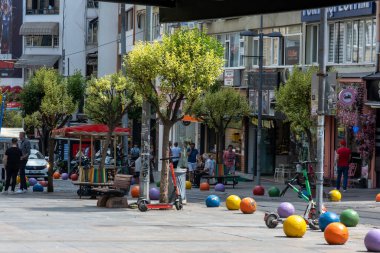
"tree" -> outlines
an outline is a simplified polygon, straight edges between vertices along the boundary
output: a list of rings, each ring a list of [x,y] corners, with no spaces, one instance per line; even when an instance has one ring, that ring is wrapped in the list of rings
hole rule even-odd
[[[311,86],[313,74],[317,72],[317,67],[310,67],[304,71],[297,67],[295,68],[286,84],[280,86],[276,93],[276,110],[285,114],[290,125],[292,131],[297,134],[304,133],[308,140],[309,145],[310,157],[314,160],[316,154],[315,149],[315,145],[313,140],[312,131],[314,128],[313,120],[311,116]]]
[[[100,168],[104,167],[104,163],[108,147],[110,143],[114,129],[119,125],[123,117],[132,107],[140,105],[142,101],[140,96],[136,92],[133,83],[128,81],[120,72],[97,79],[93,77],[89,82],[86,91],[86,97],[85,112],[91,120],[97,123],[108,125],[109,130],[107,134],[105,142],[103,143],[101,164],[100,162]]]
[[[86,81],[79,70],[76,70],[74,74],[68,77],[67,80],[68,93],[73,99],[74,103],[78,103],[78,112],[81,113],[83,112],[84,100],[84,95],[86,87]]]
[[[4,114],[3,123],[3,127],[17,128],[21,128],[22,126],[22,116],[20,111],[5,110]]]
[[[211,128],[215,129],[216,133],[217,148],[216,153],[216,159],[218,163],[222,163],[222,157],[221,153],[225,147],[225,133],[227,128],[231,122],[238,122],[245,116],[249,116],[250,112],[249,104],[246,97],[242,96],[238,91],[232,88],[222,88],[215,92],[207,92],[204,97],[201,97],[197,99],[193,107],[192,112],[196,117],[201,119]]]
[[[127,75],[136,85],[137,90],[152,106],[163,125],[163,155],[168,150],[169,136],[170,130],[175,123],[181,120],[186,112],[191,110],[196,99],[206,90],[210,89],[214,84],[218,76],[222,73],[224,49],[222,45],[214,38],[203,33],[196,29],[192,30],[185,30],[181,29],[170,36],[164,36],[161,43],[157,42],[149,43],[138,43],[125,59],[125,63],[127,71]],[[161,202],[168,202],[168,181],[169,169],[167,165],[167,161],[163,161],[161,174],[160,197]],[[187,110],[180,110],[181,106]]]
[[[49,168],[48,173],[48,192],[54,192],[52,176],[54,161],[54,140],[51,136],[53,130],[64,126],[70,118],[76,107],[71,96],[68,95],[66,81],[55,69],[49,68],[40,68],[34,75],[23,91],[21,97],[24,111],[28,112],[26,122],[42,126],[42,143],[44,144],[47,139],[48,141]],[[33,94],[40,96],[41,100],[36,102]],[[33,109],[25,107],[28,105],[33,106]]]

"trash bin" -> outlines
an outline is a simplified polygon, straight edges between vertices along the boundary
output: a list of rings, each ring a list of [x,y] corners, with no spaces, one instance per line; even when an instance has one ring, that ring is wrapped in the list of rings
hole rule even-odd
[[[175,168],[175,173],[177,184],[177,186],[181,195],[182,201],[184,203],[186,203],[186,174],[187,170],[185,169],[177,168],[176,170]],[[174,201],[175,196],[172,196],[173,188],[173,183],[171,179],[169,179],[169,195],[170,199],[169,200],[170,202]]]

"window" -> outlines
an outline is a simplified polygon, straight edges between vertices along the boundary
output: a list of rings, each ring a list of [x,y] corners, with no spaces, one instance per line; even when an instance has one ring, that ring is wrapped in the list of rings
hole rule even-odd
[[[87,8],[98,8],[99,6],[99,4],[97,0],[87,0]]]
[[[44,14],[59,14],[60,0],[27,0],[26,5],[26,14],[28,15],[37,14],[39,15]]]
[[[28,47],[58,47],[59,45],[59,40],[58,36],[46,35],[34,35],[32,36],[25,36],[25,46]]]
[[[306,60],[305,58],[306,64],[312,64],[317,62],[318,60],[318,26],[316,25],[306,26]]]
[[[87,42],[89,44],[97,44],[98,40],[97,41],[98,25],[98,18],[92,19],[94,20],[89,21],[88,25]]]
[[[137,25],[138,29],[143,30],[145,29],[145,13],[141,14],[138,14],[137,19]]]
[[[129,31],[133,29],[134,18],[133,17],[133,9],[128,9],[130,10],[126,11],[125,18],[126,16],[126,31]]]
[[[328,54],[328,61],[331,63],[373,63],[375,60],[376,39],[375,28],[376,24],[375,19],[360,20],[352,20],[330,23],[328,26],[328,47],[329,45]]]
[[[229,34],[217,35],[216,38],[224,45],[225,51],[224,57],[225,59],[225,67],[240,67],[244,66],[244,38],[239,35],[241,34],[237,33],[233,33]]]

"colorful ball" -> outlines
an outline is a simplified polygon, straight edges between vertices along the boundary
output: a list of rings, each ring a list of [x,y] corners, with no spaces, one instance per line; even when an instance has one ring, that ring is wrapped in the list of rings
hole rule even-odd
[[[16,179],[16,184],[20,184],[20,176],[17,176]]]
[[[374,230],[370,230],[366,235],[364,241],[365,246],[369,252],[380,252],[380,229],[372,229]]]
[[[219,183],[215,185],[215,191],[224,192],[225,192],[225,188],[224,184],[220,183]]]
[[[241,201],[240,197],[239,197],[236,195],[230,195],[226,200],[226,205],[227,209],[232,210],[239,210]]]
[[[376,198],[376,202],[380,202],[380,193],[378,194],[377,194]]]
[[[206,201],[205,202],[207,207],[219,207],[220,205],[220,198],[218,196],[214,195],[209,195],[206,199]]]
[[[334,222],[329,224],[326,228],[324,232],[324,237],[327,243],[331,245],[342,245],[346,243],[348,239],[349,235],[349,233],[347,227],[343,224],[339,222]]]
[[[286,236],[291,237],[301,238],[306,232],[306,228],[307,226],[305,221],[304,218],[298,215],[291,215],[285,220],[283,226],[283,230],[286,235]]]
[[[38,183],[34,185],[33,188],[33,192],[43,192],[44,190],[42,185]]]
[[[160,196],[160,190],[154,187],[150,189],[149,192],[149,198],[152,200],[159,200]]]
[[[280,196],[280,192],[279,188],[278,188],[274,186],[272,188],[271,186],[268,190],[268,195],[271,197],[278,197]]]
[[[253,190],[253,195],[261,196],[265,194],[265,190],[263,186],[259,185],[257,186],[255,186]]]
[[[39,184],[44,187],[47,187],[48,186],[48,182],[46,181],[39,181]]]
[[[190,181],[186,181],[186,189],[188,190],[192,189],[192,183]]]
[[[335,202],[336,202],[340,201],[342,197],[341,193],[337,190],[331,190],[328,195],[329,200]]]
[[[131,190],[131,194],[132,198],[138,198],[140,194],[140,190],[138,185],[136,185],[132,187]]]
[[[77,181],[78,179],[78,174],[72,174],[70,177],[71,180],[73,181]]]
[[[60,179],[61,176],[59,172],[57,170],[55,173],[54,171],[53,178],[56,179]]]
[[[29,180],[28,180],[31,186],[35,186],[33,185],[37,184],[37,180],[34,178],[29,178]]]
[[[340,222],[339,216],[335,213],[331,212],[324,212],[326,213],[321,214],[319,218],[319,226],[322,231],[324,231],[327,226],[331,223],[336,222]]]
[[[245,214],[251,214],[255,212],[256,210],[256,203],[254,199],[249,197],[245,197],[247,198],[243,198],[240,203],[240,210]]]
[[[358,213],[355,211],[351,209],[347,209],[343,211],[340,216],[340,222],[344,224],[345,226],[350,227],[356,227],[356,226],[359,222],[360,219]]]
[[[295,208],[291,203],[287,202],[282,202],[277,209],[277,211],[278,215],[282,218],[286,218],[292,215],[294,215],[295,211]]]
[[[210,190],[210,186],[209,183],[205,182],[204,182],[200,184],[200,190],[203,191],[209,191]]]
[[[61,178],[63,180],[67,180],[69,177],[68,173],[62,173]]]

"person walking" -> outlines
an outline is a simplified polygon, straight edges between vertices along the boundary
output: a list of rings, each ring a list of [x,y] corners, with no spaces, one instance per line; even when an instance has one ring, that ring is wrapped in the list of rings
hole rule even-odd
[[[178,147],[178,142],[175,142],[174,145],[175,146],[171,148],[171,155],[174,168],[177,168],[179,161],[181,157],[181,148]]]
[[[3,194],[13,193],[15,192],[16,180],[20,165],[20,161],[22,154],[21,150],[19,149],[17,145],[18,141],[17,138],[12,138],[12,146],[6,150],[4,158],[4,165],[6,169],[6,179],[5,188],[3,192]],[[10,186],[11,186],[11,190],[10,192],[8,191],[9,187]]]
[[[20,132],[19,137],[21,142],[20,147],[22,154],[21,158],[20,159],[20,172],[19,170],[20,178],[20,189],[16,192],[19,193],[23,193],[27,192],[27,187],[26,183],[25,170],[26,164],[27,164],[30,153],[31,147],[30,141],[27,139],[26,138],[25,132]]]
[[[233,150],[233,146],[231,145],[229,145],[227,150],[224,152],[223,157],[224,164],[226,168],[228,171],[228,173],[234,175],[235,173],[235,163],[236,155],[234,151]]]
[[[336,190],[340,190],[342,174],[343,174],[343,189],[344,193],[347,189],[348,175],[349,166],[349,162],[351,158],[351,151],[350,149],[346,147],[346,141],[341,139],[340,144],[340,148],[338,148],[336,152],[337,168],[337,173]]]
[[[191,183],[192,182],[194,181],[194,172],[197,168],[197,157],[199,153],[198,151],[195,147],[195,143],[191,143],[190,146],[191,147],[187,149],[188,165],[189,175]]]
[[[137,144],[134,144],[134,146],[131,150],[130,155],[131,153],[131,159],[132,161],[136,161],[139,158],[140,154],[140,150]]]

